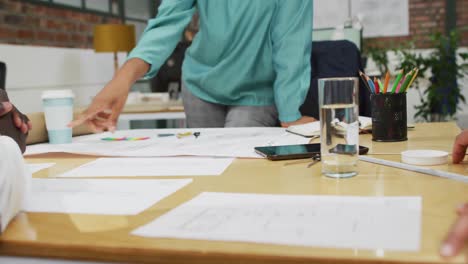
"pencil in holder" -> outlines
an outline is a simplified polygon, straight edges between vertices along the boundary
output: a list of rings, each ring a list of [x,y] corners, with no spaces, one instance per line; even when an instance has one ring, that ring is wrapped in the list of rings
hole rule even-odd
[[[403,141],[407,140],[407,110],[406,93],[382,93],[380,94],[371,94],[372,127],[372,137],[373,141],[386,142],[390,142]]]

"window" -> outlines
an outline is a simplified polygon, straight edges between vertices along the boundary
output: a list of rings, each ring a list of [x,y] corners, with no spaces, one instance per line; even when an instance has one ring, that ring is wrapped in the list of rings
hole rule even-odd
[[[102,15],[119,16],[119,6],[123,4],[123,0],[23,0],[26,1],[38,3],[42,3],[45,5],[83,11],[87,12],[98,13]]]
[[[55,0],[52,2],[59,4],[67,5],[75,7],[82,7],[82,3],[81,0]]]
[[[129,19],[136,19],[141,20],[141,19],[145,20],[149,19],[152,15],[151,5],[150,0],[125,0],[124,3],[125,17]]]
[[[131,0],[124,0],[124,22],[127,24],[131,24],[135,25],[136,37],[138,41],[146,26],[149,19],[155,16],[157,7],[157,1],[151,0],[137,0],[139,1]]]
[[[22,0],[25,1],[39,3],[46,5],[68,9],[94,13],[120,18],[125,23],[135,25],[137,36],[140,36],[146,26],[148,20],[156,15],[157,8],[161,0]]]
[[[85,3],[86,10],[87,9],[94,10],[104,12],[109,12],[109,9],[112,8],[109,4],[109,1],[101,0],[86,0]]]

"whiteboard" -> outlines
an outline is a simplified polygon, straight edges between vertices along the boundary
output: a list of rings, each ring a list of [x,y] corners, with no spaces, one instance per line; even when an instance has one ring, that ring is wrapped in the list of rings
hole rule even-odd
[[[357,18],[360,20],[363,26],[363,37],[370,37],[393,36],[404,36],[409,35],[409,5],[408,0],[328,0],[314,0],[314,29],[341,27],[352,19]]]
[[[408,0],[387,0],[383,1],[379,0],[352,0],[351,7],[351,13],[353,17],[358,17],[361,21],[363,25],[363,33],[364,37],[395,36],[402,36],[409,35],[409,9]]]
[[[318,29],[325,28],[334,28],[342,24],[348,19],[349,15],[349,8],[347,0],[314,0],[314,28]]]

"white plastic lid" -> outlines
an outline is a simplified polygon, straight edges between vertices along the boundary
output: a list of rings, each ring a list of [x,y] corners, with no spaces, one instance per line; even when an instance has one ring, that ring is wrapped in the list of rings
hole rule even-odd
[[[42,92],[42,99],[48,99],[65,98],[74,98],[74,94],[73,94],[72,90],[66,89],[64,90],[47,90]]]
[[[448,153],[443,151],[431,150],[410,150],[406,151],[402,151],[401,156],[402,162],[409,164],[418,165],[437,165],[446,164],[448,161]]]

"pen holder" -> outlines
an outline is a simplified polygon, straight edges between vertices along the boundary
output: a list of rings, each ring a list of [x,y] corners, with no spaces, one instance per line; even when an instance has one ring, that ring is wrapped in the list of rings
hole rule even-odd
[[[407,114],[406,93],[398,93],[394,94],[388,93],[382,94],[372,94],[371,97],[372,125],[372,140],[382,142],[390,142],[403,141],[407,140]]]

